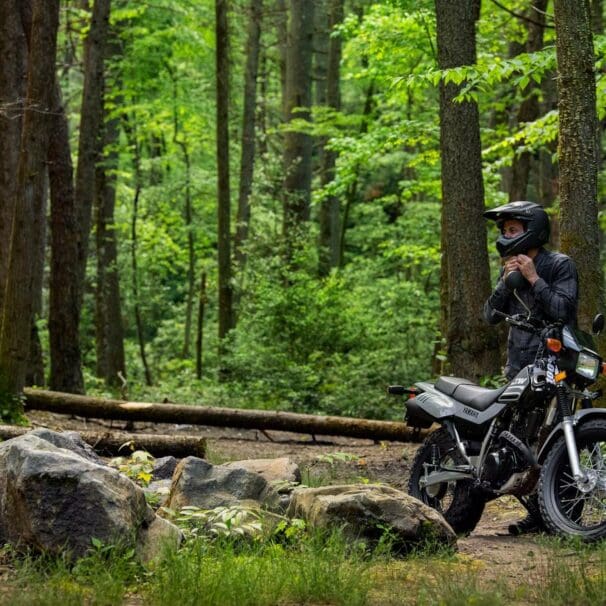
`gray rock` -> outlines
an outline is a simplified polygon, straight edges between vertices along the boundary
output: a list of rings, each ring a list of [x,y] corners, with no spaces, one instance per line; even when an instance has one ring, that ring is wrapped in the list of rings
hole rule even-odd
[[[105,464],[102,458],[96,454],[93,448],[82,439],[79,433],[73,431],[57,432],[44,428],[32,430],[31,434],[49,442],[59,448],[66,449],[88,460],[101,465]]]
[[[0,541],[10,543],[20,548],[31,548],[56,554],[68,551],[74,557],[82,556],[91,548],[91,539],[96,538],[106,544],[122,543],[133,546],[140,544],[143,551],[146,541],[147,531],[154,523],[157,517],[146,502],[143,491],[125,476],[110,467],[98,464],[68,449],[56,446],[53,442],[61,443],[62,438],[45,434],[45,440],[32,432],[0,444]],[[162,528],[167,536],[173,537],[178,529],[167,529],[163,523]],[[153,541],[159,543],[158,537],[154,536]]]
[[[164,480],[171,479],[179,460],[172,456],[167,456],[155,460],[152,472],[152,478],[155,480]]]
[[[192,505],[205,509],[209,509],[246,503],[252,501],[261,502],[265,500],[270,490],[265,479],[258,474],[250,472],[242,468],[232,468],[222,465],[214,466],[202,459],[195,457],[187,457],[180,462],[175,471],[167,506],[172,509],[177,510],[185,506]]]
[[[391,535],[393,552],[405,553],[415,546],[425,542],[452,545],[456,545],[456,534],[439,513],[408,494],[387,486],[377,485],[343,485],[317,488],[302,488],[294,490],[288,512],[289,517],[304,518],[312,528],[342,527],[345,533],[353,539],[363,539],[375,545],[387,529]]]
[[[278,486],[278,492],[280,489],[280,484],[296,483],[301,483],[301,473],[297,464],[287,457],[283,457],[272,459],[255,459],[231,462],[223,466],[230,468],[242,468],[260,475],[271,485],[273,484]]]
[[[167,520],[159,516],[155,516],[151,523],[143,525],[137,537],[136,546],[136,552],[139,560],[145,563],[150,563],[159,559],[166,550],[177,550],[183,540],[183,533],[173,524]]]

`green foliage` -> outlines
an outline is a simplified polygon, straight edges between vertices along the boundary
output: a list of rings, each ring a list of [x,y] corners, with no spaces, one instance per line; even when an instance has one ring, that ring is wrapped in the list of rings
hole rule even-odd
[[[122,473],[137,483],[143,486],[147,486],[151,482],[154,463],[154,458],[149,452],[138,450],[133,452],[129,457],[120,456],[110,460],[109,465],[117,469]],[[122,447],[129,447],[128,442]]]

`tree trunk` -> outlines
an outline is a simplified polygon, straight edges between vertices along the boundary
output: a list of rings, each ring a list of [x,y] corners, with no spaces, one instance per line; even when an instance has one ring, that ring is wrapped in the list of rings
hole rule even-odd
[[[548,0],[532,0],[532,7],[525,12],[530,19],[525,22],[527,33],[527,38],[524,50],[527,54],[541,50],[543,46],[543,37],[545,26],[545,16]],[[512,167],[512,180],[509,193],[509,200],[526,200],[531,166],[532,155],[528,150],[515,155]],[[536,120],[540,114],[539,100],[538,96],[539,86],[532,80],[523,91],[524,99],[520,105],[517,116],[518,125]],[[519,146],[524,145],[525,141],[520,141]]]
[[[124,333],[122,316],[116,232],[114,222],[114,215],[116,199],[116,184],[117,178],[115,172],[118,166],[118,153],[115,147],[118,143],[119,131],[118,118],[113,118],[105,122],[104,131],[104,141],[105,157],[97,164],[95,172],[97,274],[96,299],[96,329],[97,373],[110,386],[119,386],[121,382],[120,376],[125,377],[126,373],[124,346]]]
[[[255,152],[257,91],[257,82],[259,63],[261,24],[263,4],[262,0],[251,0],[246,48],[246,60],[243,107],[242,135],[239,190],[236,232],[234,245],[235,251],[235,258],[240,272],[245,265],[246,257],[243,248],[248,236],[250,221],[250,199],[253,181]]]
[[[381,421],[352,418],[290,413],[282,411],[273,411],[242,409],[216,408],[194,405],[158,404],[112,400],[45,391],[27,389],[26,394],[26,410],[42,410],[63,414],[68,414],[90,418],[171,423],[284,431],[324,435],[346,436],[378,440],[389,440],[407,442],[422,439],[427,432],[412,430],[402,422]]]
[[[88,254],[88,247],[94,194],[95,164],[101,152],[101,131],[102,121],[104,56],[109,24],[110,0],[95,0],[88,34],[84,44],[84,76],[80,122],[77,171],[75,191],[81,234],[79,245],[79,263],[78,270],[79,288],[82,298],[84,291],[84,284]]]
[[[23,110],[23,102],[27,85],[27,42],[17,0],[6,0],[0,3],[0,95],[0,148],[0,323],[2,316],[2,309],[7,275],[11,230],[14,212],[14,204],[16,193],[16,175],[18,170]]]
[[[286,91],[285,108],[287,123],[295,119],[309,120],[311,101],[311,70],[314,15],[314,3],[290,0],[290,20],[286,64]],[[284,208],[283,231],[285,239],[291,243],[296,238],[298,229],[303,223],[309,220],[310,206],[312,166],[311,162],[312,152],[312,139],[310,135],[290,130],[285,132],[284,149]]]
[[[132,451],[143,450],[156,457],[172,456],[178,458],[193,456],[204,458],[206,454],[206,439],[196,436],[192,436],[153,434],[133,433],[113,431],[98,432],[86,431],[79,431],[79,436],[99,454],[105,456],[128,456]],[[20,436],[32,431],[30,428],[0,425],[0,439],[7,440]]]
[[[71,158],[67,118],[64,111],[59,84],[56,79],[54,84],[50,142],[48,154],[51,201],[50,231],[51,235],[51,253],[49,287],[49,321],[50,371],[50,389],[84,394],[84,382],[81,369],[81,356],[79,330],[80,302],[78,271],[78,247],[80,232],[74,191],[72,162]]]
[[[218,203],[217,207],[218,227],[218,317],[218,330],[220,355],[223,351],[225,337],[233,325],[233,316],[231,274],[230,194],[229,167],[229,76],[227,0],[215,0],[216,20],[216,66],[217,88],[216,94],[217,110],[217,137]]]
[[[558,70],[559,137],[558,148],[560,172],[560,239],[562,251],[571,256],[578,267],[580,296],[579,309],[579,324],[585,330],[589,330],[594,314],[604,309],[603,282],[600,259],[598,211],[598,179],[599,155],[593,44],[588,0],[580,0],[574,3],[563,0],[555,0],[554,5],[556,32],[556,50]]]
[[[198,311],[196,350],[196,376],[199,381],[202,377],[203,338],[205,307],[207,301],[206,290],[206,272],[203,270],[201,278]]]
[[[442,167],[442,262],[448,290],[442,294],[442,306],[445,313],[442,330],[446,340],[448,364],[453,374],[479,380],[480,376],[498,373],[499,359],[496,332],[483,322],[482,307],[491,290],[485,225],[482,216],[484,209],[484,194],[481,161],[481,147],[477,104],[471,101],[459,102],[454,101],[462,86],[442,81],[440,85],[440,143]],[[466,0],[454,3],[449,0],[436,0],[438,59],[440,70],[475,64],[475,22],[479,16],[480,0]]]
[[[321,276],[329,273],[331,268],[337,267],[339,263],[340,240],[339,219],[339,199],[332,194],[322,200],[319,213],[320,232],[319,237],[319,272]],[[343,22],[343,0],[330,0],[330,8],[328,24],[331,34],[328,46],[328,56],[326,76],[326,103],[328,107],[337,110],[341,108],[340,81],[341,39],[339,35],[334,35],[335,28]],[[322,187],[334,180],[337,155],[334,151],[324,149],[322,154],[321,177]],[[324,146],[327,141],[323,141]]]
[[[46,175],[46,162],[48,147],[48,127],[54,80],[59,6],[58,0],[36,0],[33,5],[32,22],[29,49],[27,94],[25,103],[14,206],[5,292],[0,334],[0,375],[5,401],[2,407],[7,418],[19,414],[20,403],[12,397],[23,389],[29,353],[34,298],[35,264],[38,254],[37,248],[44,246],[43,234]]]

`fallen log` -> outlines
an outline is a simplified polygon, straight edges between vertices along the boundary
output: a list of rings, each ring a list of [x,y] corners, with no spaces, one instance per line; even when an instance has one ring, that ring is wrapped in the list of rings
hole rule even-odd
[[[91,418],[227,427],[247,429],[274,430],[310,434],[338,436],[406,442],[420,441],[428,432],[413,430],[401,422],[382,421],[343,417],[302,414],[279,411],[270,411],[211,407],[207,406],[129,402],[41,390],[25,389],[25,409],[45,411]]]
[[[182,436],[147,434],[139,434],[124,432],[101,432],[79,431],[75,432],[100,455],[113,456],[128,456],[133,450],[145,450],[155,457],[172,456],[179,458],[190,456],[204,458],[206,448],[205,439],[195,436]],[[0,425],[0,439],[7,440],[22,435],[32,430],[32,428]]]

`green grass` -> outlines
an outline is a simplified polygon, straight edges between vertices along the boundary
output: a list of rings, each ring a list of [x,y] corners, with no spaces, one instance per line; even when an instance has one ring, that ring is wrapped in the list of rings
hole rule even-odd
[[[134,551],[111,546],[91,547],[91,554],[78,560],[74,563],[67,557],[36,556],[30,555],[5,554],[5,559],[9,560],[15,569],[6,589],[0,596],[0,603],[15,606],[75,606],[83,604],[98,606],[111,606],[123,604],[126,593],[134,589],[142,577],[143,569],[135,560]]]
[[[13,572],[0,586],[0,605],[59,606],[140,604],[146,606],[180,605],[185,606],[253,606],[301,604],[391,606],[475,606],[509,604],[593,606],[606,603],[606,543],[590,546],[577,543],[550,540],[538,546],[547,556],[520,585],[497,582],[483,575],[484,564],[446,548],[428,545],[400,559],[392,557],[389,550],[389,536],[372,554],[361,544],[346,540],[340,531],[303,533],[290,541],[285,537],[259,541],[191,539],[178,551],[166,551],[161,560],[146,568],[136,562],[133,551],[98,544],[90,555],[74,563],[67,558],[20,556],[5,548],[2,560]]]
[[[241,544],[230,542],[216,542],[192,541],[183,549],[168,555],[152,576],[146,594],[152,606],[178,603],[183,606],[237,606],[312,603],[354,605],[366,604],[370,583],[368,555],[361,548],[346,541],[338,531],[328,535],[316,533],[302,540],[296,545],[282,545],[277,543]]]

